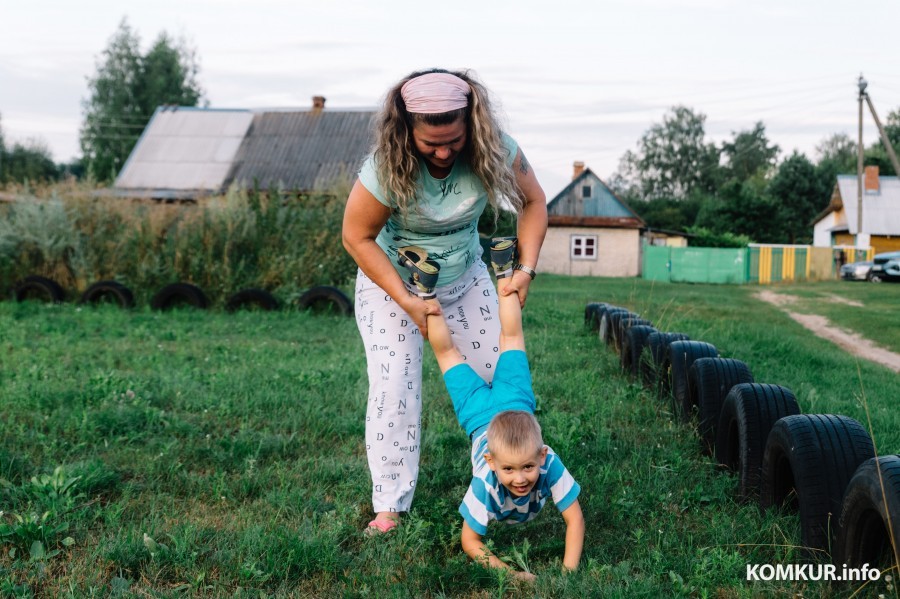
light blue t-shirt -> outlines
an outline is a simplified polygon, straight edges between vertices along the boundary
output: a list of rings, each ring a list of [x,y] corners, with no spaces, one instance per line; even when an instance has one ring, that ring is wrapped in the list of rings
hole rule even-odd
[[[427,249],[429,258],[437,261],[441,268],[437,286],[449,285],[462,275],[482,254],[477,231],[477,222],[487,203],[487,192],[465,159],[456,159],[448,176],[440,180],[431,176],[423,158],[419,157],[418,202],[405,217],[399,213],[396,202],[384,191],[378,180],[373,155],[366,158],[359,172],[359,181],[380,203],[392,209],[392,213],[375,241],[387,255],[403,280],[407,280],[409,272],[397,264],[397,248],[414,245]],[[502,134],[503,147],[508,151],[507,164],[511,166],[519,149],[517,143],[506,134]]]
[[[471,483],[459,508],[459,512],[473,531],[482,536],[486,534],[489,521],[494,520],[508,524],[519,524],[533,520],[544,506],[548,497],[552,497],[555,504],[560,512],[565,511],[577,498],[580,492],[580,487],[558,457],[549,446],[544,465],[540,469],[538,480],[529,494],[523,497],[515,497],[501,484],[483,456],[487,451],[487,435],[486,431],[474,439],[472,453],[473,475]]]

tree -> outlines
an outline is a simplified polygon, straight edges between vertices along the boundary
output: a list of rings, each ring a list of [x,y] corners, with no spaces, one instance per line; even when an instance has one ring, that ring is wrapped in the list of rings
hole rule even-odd
[[[796,151],[780,164],[778,170],[769,185],[768,192],[776,202],[778,208],[777,217],[782,225],[783,233],[789,243],[804,243],[812,241],[812,222],[815,216],[828,205],[830,186],[824,188],[815,168],[806,156]]]
[[[703,203],[697,216],[695,227],[707,229],[713,233],[722,234],[728,233],[739,236],[745,236],[756,242],[774,243],[782,240],[781,226],[777,216],[777,205],[766,192],[766,181],[760,174],[744,181],[731,179],[720,187],[716,198]]]
[[[633,199],[628,203],[644,221],[649,228],[676,231],[684,231],[694,224],[699,210],[704,200],[699,194],[683,200],[677,200],[669,198],[656,198],[648,200]]]
[[[3,152],[2,162],[4,170],[0,174],[0,181],[5,183],[12,182],[38,181],[47,182],[58,179],[59,172],[51,156],[51,152],[45,143],[35,140],[31,140],[25,144],[15,143],[11,150]]]
[[[733,141],[723,143],[721,151],[726,163],[724,170],[727,177],[744,181],[759,173],[766,175],[775,167],[776,159],[780,149],[778,145],[770,145],[765,133],[765,128],[762,122],[757,122],[752,130],[737,133],[733,132],[734,137]]]
[[[857,158],[857,144],[846,133],[838,133],[830,136],[821,141],[816,147],[816,152],[818,163],[829,162],[833,163],[841,168],[842,172],[846,172],[855,171]]]
[[[185,106],[196,106],[203,95],[197,81],[198,68],[193,50],[176,44],[163,31],[142,61],[142,75],[138,82],[136,93],[138,104],[152,115],[157,106],[164,103]]]
[[[685,199],[695,192],[711,192],[715,190],[719,175],[719,153],[714,144],[705,142],[704,122],[706,117],[683,106],[675,106],[664,116],[662,124],[655,124],[642,136],[636,152],[626,152],[620,163],[620,177],[634,186],[645,199],[664,198]]]
[[[857,144],[846,134],[840,133],[831,135],[820,142],[816,147],[816,154],[818,161],[816,165],[816,176],[822,189],[827,192],[835,186],[837,174],[855,174],[857,167]]]
[[[900,107],[888,114],[884,127],[886,134],[896,151],[900,146]]]
[[[90,96],[84,103],[85,117],[80,137],[85,164],[90,174],[98,180],[105,181],[113,179],[123,165],[153,113],[159,105],[170,104],[196,106],[202,97],[202,92],[196,80],[198,69],[195,53],[183,43],[176,44],[163,32],[145,56],[140,53],[140,40],[124,18],[97,65],[97,73],[88,82]]]
[[[3,132],[2,127],[2,119],[0,119],[0,183],[4,182],[5,162],[5,144]]]

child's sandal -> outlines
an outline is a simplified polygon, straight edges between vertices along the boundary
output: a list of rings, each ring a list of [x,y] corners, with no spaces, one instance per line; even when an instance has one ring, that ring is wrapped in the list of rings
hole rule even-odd
[[[491,263],[493,269],[498,279],[512,276],[517,254],[517,237],[502,237],[492,239],[490,247]]]
[[[408,246],[398,249],[398,264],[410,271],[409,283],[414,284],[419,291],[418,295],[423,299],[429,299],[437,297],[434,291],[439,276],[440,266],[436,261],[428,259],[427,251],[417,246]]]

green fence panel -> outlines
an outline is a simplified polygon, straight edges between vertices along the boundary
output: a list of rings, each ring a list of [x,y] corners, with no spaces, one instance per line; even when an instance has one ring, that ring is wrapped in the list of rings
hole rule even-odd
[[[806,281],[807,279],[806,273],[807,253],[807,248],[795,248],[795,254],[794,277],[796,281]]]
[[[643,278],[647,280],[670,282],[669,270],[670,254],[671,248],[663,246],[653,246],[644,244],[643,248],[642,271]]]
[[[742,284],[747,282],[747,248],[689,248],[671,248],[671,278],[672,282],[721,283]]]
[[[747,250],[747,259],[746,280],[750,283],[759,283],[760,256],[760,249],[757,247],[749,247]]]
[[[784,248],[778,247],[773,247],[771,250],[772,261],[771,282],[779,282],[783,280],[782,265],[784,250]]]

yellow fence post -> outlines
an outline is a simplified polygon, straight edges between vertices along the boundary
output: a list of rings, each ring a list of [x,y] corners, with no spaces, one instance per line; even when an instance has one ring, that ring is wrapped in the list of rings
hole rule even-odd
[[[771,247],[761,247],[760,250],[760,261],[759,259],[760,267],[759,280],[760,284],[768,284],[771,280]]]
[[[792,247],[784,247],[782,255],[782,280],[794,280],[795,276],[794,274],[795,268],[795,249]]]

